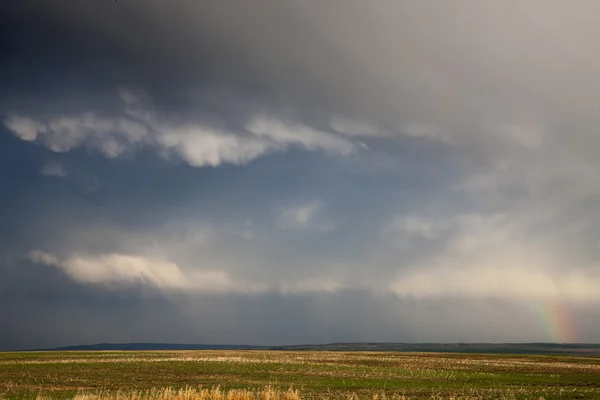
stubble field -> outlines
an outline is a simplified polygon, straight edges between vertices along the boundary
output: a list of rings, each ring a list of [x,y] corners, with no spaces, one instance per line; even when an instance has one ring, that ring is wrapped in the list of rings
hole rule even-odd
[[[369,352],[194,351],[154,351],[150,352],[48,352],[0,353],[0,398],[36,398],[123,399],[129,398],[144,399],[276,400],[319,399],[403,399],[600,399],[600,357],[545,356]]]

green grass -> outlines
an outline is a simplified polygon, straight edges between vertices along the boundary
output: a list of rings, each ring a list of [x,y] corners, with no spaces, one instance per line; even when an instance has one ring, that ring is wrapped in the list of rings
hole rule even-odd
[[[407,398],[462,398],[466,399],[487,398],[520,399],[600,399],[600,357],[541,356],[420,353],[233,351],[164,351],[160,352],[60,352],[0,353],[0,398],[34,398],[41,393],[46,397],[69,398],[78,393],[107,393],[169,387],[176,389],[188,386],[209,388],[219,386],[224,390],[235,389],[259,389],[268,386],[284,390],[292,386],[300,391],[303,399],[347,398],[352,392],[360,398],[372,398],[374,394],[403,395]]]

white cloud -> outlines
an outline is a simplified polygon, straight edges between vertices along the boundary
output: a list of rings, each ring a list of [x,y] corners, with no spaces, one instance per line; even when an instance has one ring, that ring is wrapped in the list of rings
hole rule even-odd
[[[35,121],[29,118],[18,115],[13,114],[5,118],[3,122],[7,128],[14,132],[17,136],[23,140],[28,141],[34,141],[37,137],[39,131],[44,131],[45,127],[39,124]]]
[[[324,220],[322,214],[326,204],[320,201],[313,201],[311,202],[295,205],[294,205],[284,209],[278,213],[278,228],[301,231],[307,230],[312,231],[329,231],[334,229],[334,225]]]
[[[321,149],[336,154],[347,155],[355,151],[356,144],[344,138],[329,132],[320,131],[304,125],[298,124],[287,124],[282,121],[272,117],[262,115],[254,118],[245,126],[247,130],[257,136],[269,139],[276,143],[287,145],[298,145],[303,147],[308,150],[314,150]]]
[[[463,266],[455,265],[444,268],[428,268],[407,274],[396,280],[391,286],[392,291],[401,296],[411,296],[424,298],[439,297],[456,297],[479,298],[491,297],[504,299],[545,301],[550,300],[558,300],[570,302],[600,302],[600,278],[587,275],[576,271],[559,273],[538,269],[533,270],[528,266],[508,264],[503,266],[493,267],[479,266],[475,265]]]
[[[122,118],[110,118],[97,116],[93,113],[86,113],[79,115],[54,117],[44,120],[12,115],[5,121],[5,125],[19,137],[29,141],[38,140],[51,150],[55,152],[66,152],[83,145],[99,151],[107,157],[115,157],[127,150],[134,144],[142,142],[146,139],[147,129],[138,122]]]
[[[459,297],[478,298],[489,297],[526,300],[558,300],[580,302],[600,302],[600,291],[596,290],[600,282],[600,276],[596,275],[585,265],[573,265],[567,270],[553,255],[544,242],[525,234],[527,224],[544,216],[543,212],[534,213],[527,210],[510,214],[466,214],[448,218],[444,223],[452,234],[443,246],[436,248],[433,253],[398,273],[390,287],[392,291],[401,296],[430,297]],[[409,224],[414,233],[425,236],[432,234],[429,225],[420,222]]]
[[[157,141],[167,149],[173,149],[192,166],[200,167],[206,165],[217,166],[223,163],[242,165],[268,152],[277,148],[277,144],[251,137],[245,137],[214,129],[197,126],[187,126],[176,128],[166,128],[158,134]]]
[[[142,284],[149,284],[165,290],[175,291],[185,293],[256,293],[275,292],[283,294],[313,293],[320,292],[335,292],[344,288],[339,282],[331,278],[316,277],[306,279],[291,283],[284,280],[269,282],[236,282],[226,270],[220,269],[206,269],[188,268],[184,269],[175,263],[161,258],[114,253],[107,253],[99,255],[73,255],[62,258],[50,253],[34,250],[27,255],[28,259],[32,262],[58,268],[74,281],[84,284],[108,286]]]
[[[52,254],[36,250],[29,253],[28,257],[31,261],[59,268],[68,276],[76,281],[87,284],[101,284],[105,285],[122,284],[149,283],[163,289],[186,291],[217,292],[245,292],[256,291],[257,287],[233,282],[228,273],[219,269],[208,270],[196,269],[183,271],[177,264],[166,260],[134,255],[111,253],[94,256],[84,255],[74,255],[64,258],[60,258]]]
[[[77,147],[84,146],[98,151],[108,157],[116,157],[140,145],[154,147],[161,155],[167,155],[171,152],[176,154],[193,166],[217,166],[224,163],[243,165],[260,156],[276,151],[283,151],[290,147],[299,147],[310,151],[323,150],[330,154],[347,155],[353,153],[357,147],[365,145],[334,133],[317,130],[302,124],[284,122],[276,118],[260,115],[251,118],[245,127],[246,132],[239,132],[197,123],[188,123],[176,122],[159,116],[150,109],[146,108],[150,101],[147,95],[120,88],[119,95],[124,104],[124,116],[111,117],[99,116],[91,112],[75,115],[44,118],[35,118],[16,115],[9,115],[3,122],[17,136],[24,140],[31,141],[36,140],[55,152],[67,152]]]

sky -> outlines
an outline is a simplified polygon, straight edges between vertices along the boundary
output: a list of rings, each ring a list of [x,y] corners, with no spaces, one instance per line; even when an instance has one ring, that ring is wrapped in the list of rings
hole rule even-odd
[[[25,0],[0,2],[0,200],[0,351],[108,342],[159,342],[278,345],[354,341],[421,342],[600,342],[600,50],[600,3],[593,1],[528,0],[483,1],[339,0],[168,0]]]

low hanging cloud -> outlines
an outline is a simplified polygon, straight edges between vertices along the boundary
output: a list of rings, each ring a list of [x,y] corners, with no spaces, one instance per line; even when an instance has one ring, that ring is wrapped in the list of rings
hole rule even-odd
[[[457,298],[478,299],[493,298],[509,300],[536,301],[557,301],[569,303],[596,303],[600,301],[600,294],[598,290],[600,283],[600,278],[592,279],[585,273],[576,271],[564,272],[554,272],[511,264],[502,264],[496,267],[487,265],[461,266],[457,264],[444,265],[437,269],[425,266],[416,272],[406,274],[391,285],[391,291],[402,297],[425,298]]]
[[[10,115],[4,119],[4,125],[13,132],[19,137],[23,140],[28,141],[32,141],[36,140],[39,131],[45,131],[47,126],[38,123],[34,120],[30,118],[17,115]]]
[[[146,95],[121,88],[118,93],[125,107],[121,116],[100,116],[93,112],[60,117],[37,118],[10,113],[4,120],[4,125],[22,140],[39,142],[52,151],[62,153],[83,146],[97,151],[109,158],[117,157],[126,152],[133,152],[139,147],[150,147],[163,156],[175,154],[193,166],[198,167],[225,164],[243,165],[265,154],[282,151],[294,147],[310,151],[320,150],[330,154],[349,155],[365,145],[346,136],[315,129],[299,123],[286,123],[279,119],[262,114],[252,117],[241,130],[236,130],[189,122],[175,122],[170,119],[161,118],[145,105],[150,101]],[[353,132],[350,136],[369,136],[371,132]]]
[[[185,291],[200,291],[212,293],[225,292],[252,291],[252,287],[234,283],[226,272],[218,269],[212,270],[195,270],[187,273],[183,271],[173,262],[141,256],[111,253],[97,256],[81,256],[75,255],[63,259],[49,253],[35,250],[27,255],[32,262],[39,263],[58,268],[71,278],[84,284],[107,285],[114,285],[123,284],[127,285],[148,283],[162,289]]]
[[[346,138],[337,135],[332,133],[316,130],[307,126],[303,126],[299,124],[293,125],[287,125],[276,119],[263,116],[259,116],[250,121],[246,126],[246,130],[259,137],[264,137],[278,143],[298,145],[308,150],[322,149],[335,154],[347,155],[353,152],[357,144],[364,146],[362,143],[354,143]]]
[[[563,268],[562,263],[545,245],[546,237],[531,238],[523,231],[527,225],[542,217],[539,213],[526,211],[521,213],[488,215],[474,214],[459,215],[445,220],[411,217],[392,224],[400,235],[396,240],[407,240],[414,237],[431,242],[436,251],[398,273],[390,287],[393,292],[402,297],[431,298],[453,297],[478,299],[487,298],[594,303],[600,301],[600,292],[596,289],[600,283],[600,276],[596,271],[596,266],[587,264],[573,265],[568,269]]]
[[[266,153],[276,150],[281,150],[285,147],[250,137],[242,137],[225,131],[193,125],[174,128],[168,128],[160,133],[157,139],[158,143],[166,153],[173,151],[191,165],[196,167],[209,166],[217,166],[223,163],[242,165]]]
[[[79,115],[59,117],[52,117],[46,120],[39,119],[13,114],[9,115],[4,121],[5,126],[11,130],[16,136],[26,141],[38,141],[50,150],[59,153],[68,152],[78,147],[83,146],[96,150],[108,157],[116,157],[134,146],[147,140],[148,136],[148,128],[138,122],[121,117],[115,118],[102,117],[90,112]]]
[[[97,286],[115,290],[121,290],[139,285],[147,285],[176,294],[196,295],[203,294],[275,294],[294,295],[310,293],[334,293],[346,288],[338,281],[324,276],[292,282],[285,280],[277,282],[266,282],[243,280],[235,280],[224,268],[204,269],[193,267],[182,268],[174,262],[155,257],[114,253],[95,255],[72,255],[62,258],[50,253],[38,250],[33,250],[27,254],[28,260],[35,263],[57,268],[72,280],[81,284]]]

